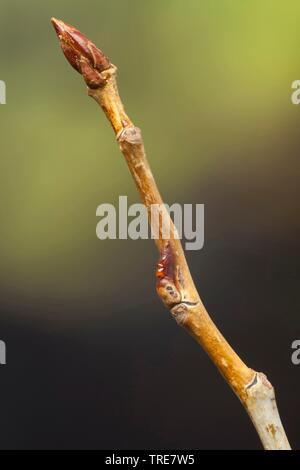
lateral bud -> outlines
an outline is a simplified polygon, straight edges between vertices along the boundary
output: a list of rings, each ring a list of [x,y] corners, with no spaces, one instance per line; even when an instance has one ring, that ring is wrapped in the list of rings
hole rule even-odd
[[[172,248],[169,241],[168,241],[165,246],[161,252],[159,260],[157,264],[156,275],[156,289],[159,296],[165,305],[170,309],[181,301],[181,296],[179,291],[176,285],[175,266],[174,257],[172,252]]]

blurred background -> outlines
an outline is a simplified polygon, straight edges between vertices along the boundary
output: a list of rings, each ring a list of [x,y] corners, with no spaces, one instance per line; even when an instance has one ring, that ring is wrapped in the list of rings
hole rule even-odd
[[[88,97],[81,77],[67,64],[50,23],[51,15],[64,20],[88,35],[118,66],[120,91],[128,112],[143,133],[148,156],[166,203],[205,203],[205,244],[202,250],[186,254],[203,300],[214,321],[249,366],[266,373],[276,388],[280,412],[293,448],[300,445],[300,366],[291,365],[291,342],[300,338],[299,301],[300,249],[299,245],[300,107],[291,104],[291,83],[300,78],[300,5],[297,0],[149,1],[128,0],[46,1],[0,0],[0,79],[7,83],[7,104],[0,106],[0,211],[1,219],[0,268],[0,338],[7,344],[7,365],[0,368],[0,396],[1,404],[0,449],[88,449],[257,449],[261,445],[244,410],[199,346],[173,322],[155,294],[154,272],[157,254],[152,241],[110,240],[101,241],[96,238],[96,207],[103,202],[117,204],[119,195],[128,195],[129,203],[139,202],[132,179],[115,142],[111,128],[96,104]]]

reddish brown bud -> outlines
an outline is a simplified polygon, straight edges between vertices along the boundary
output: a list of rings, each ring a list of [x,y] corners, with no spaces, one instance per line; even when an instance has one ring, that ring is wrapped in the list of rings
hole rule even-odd
[[[168,241],[161,253],[157,266],[156,273],[156,286],[157,292],[160,297],[167,307],[171,308],[173,306],[179,303],[181,299],[181,296],[176,285],[177,283],[175,277],[175,266],[174,259],[171,246]]]
[[[166,245],[162,251],[159,260],[157,264],[157,268],[156,273],[157,280],[164,279],[164,278],[173,279],[174,277],[174,264],[172,250],[169,242],[167,242]]]
[[[99,49],[84,35],[78,30],[72,26],[67,24],[60,20],[53,18],[51,20],[60,42],[61,47],[66,58],[73,68],[82,74],[88,86],[92,88],[96,88],[104,84],[104,80],[101,76],[101,72],[107,69],[111,66],[110,62],[100,49]]]

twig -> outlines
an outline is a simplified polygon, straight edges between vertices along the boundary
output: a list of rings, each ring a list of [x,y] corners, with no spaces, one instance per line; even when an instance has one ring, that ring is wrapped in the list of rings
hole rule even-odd
[[[150,205],[159,204],[162,208],[162,224],[170,224],[171,230],[169,240],[162,239],[162,227],[158,227],[160,236],[156,241],[160,254],[156,275],[157,279],[157,293],[179,325],[185,328],[202,346],[246,409],[258,433],[264,448],[270,450],[289,450],[290,446],[280,419],[275,399],[274,389],[263,373],[252,370],[241,360],[222,335],[209,316],[198,294],[189,270],[180,240],[175,237],[176,230],[164,206],[146,157],[140,129],[134,126],[125,111],[119,95],[116,80],[116,68],[96,46],[75,28],[53,17],[52,21],[64,53],[69,62],[83,77],[88,87],[88,93],[102,108],[112,126],[121,150],[125,158],[143,202],[147,208],[152,230],[157,230],[156,221],[151,218]]]

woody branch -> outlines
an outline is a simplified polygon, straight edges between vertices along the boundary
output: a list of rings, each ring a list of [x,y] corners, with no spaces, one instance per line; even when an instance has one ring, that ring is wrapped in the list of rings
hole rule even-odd
[[[146,157],[140,129],[135,126],[126,113],[119,95],[116,79],[116,68],[99,48],[75,28],[53,17],[52,22],[58,36],[64,54],[71,65],[81,74],[87,85],[89,94],[102,108],[113,128],[120,148],[125,158],[138,190],[142,201],[147,208],[152,230],[160,235],[155,241],[160,254],[156,273],[158,294],[179,325],[189,332],[202,346],[246,409],[266,450],[289,450],[290,448],[278,411],[275,399],[274,388],[263,373],[254,371],[246,365],[227,342],[209,316],[200,298],[194,283],[179,239],[176,235],[176,230],[165,208]],[[161,207],[160,221],[151,217],[150,207],[155,204]],[[164,226],[168,226],[170,235],[166,240],[163,236]]]

